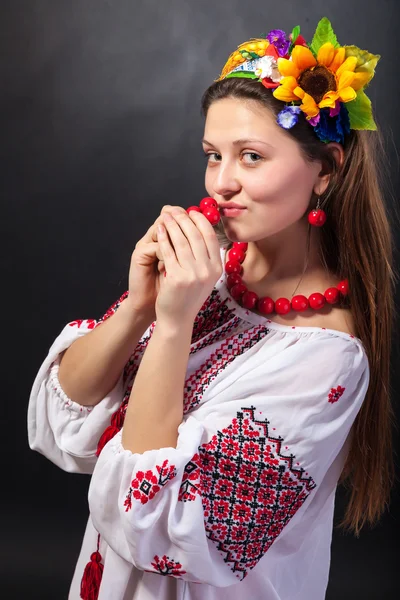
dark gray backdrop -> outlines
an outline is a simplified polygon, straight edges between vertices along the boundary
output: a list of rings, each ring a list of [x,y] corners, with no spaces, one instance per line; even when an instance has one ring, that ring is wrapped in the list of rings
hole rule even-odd
[[[134,246],[167,203],[185,206],[196,203],[204,195],[203,176],[205,166],[200,143],[203,125],[199,109],[201,94],[218,74],[230,52],[246,39],[267,33],[272,27],[288,30],[300,23],[304,37],[310,40],[318,20],[325,15],[331,19],[341,44],[352,44],[383,55],[369,93],[387,141],[390,174],[395,198],[400,190],[395,143],[399,133],[398,86],[398,0],[300,1],[275,2],[247,0],[214,1],[156,0],[1,0],[0,11],[1,228],[3,273],[3,372],[1,423],[2,459],[1,598],[53,600],[65,599],[86,522],[88,477],[64,473],[27,447],[26,409],[32,381],[51,343],[66,322],[76,318],[98,317],[125,289],[130,256]],[[396,598],[398,590],[395,554],[399,531],[398,496],[394,496],[391,508],[375,531],[365,531],[359,540],[334,533],[328,600],[361,598],[375,600]],[[400,391],[398,374],[393,375],[394,400]],[[343,495],[339,492],[336,519],[342,515]]]

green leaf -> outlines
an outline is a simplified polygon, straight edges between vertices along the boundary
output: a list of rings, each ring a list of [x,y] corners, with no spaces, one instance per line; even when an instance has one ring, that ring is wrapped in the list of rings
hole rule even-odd
[[[345,46],[346,58],[350,56],[355,56],[357,59],[357,64],[354,72],[364,72],[368,73],[371,80],[374,75],[376,66],[380,58],[380,55],[375,55],[370,53],[355,46]]]
[[[371,102],[363,90],[358,90],[356,99],[350,102],[345,103],[345,106],[348,111],[350,120],[350,125],[351,129],[360,130],[376,130],[377,128],[376,124],[373,118]]]
[[[316,56],[319,50],[324,44],[328,42],[332,43],[335,48],[340,47],[330,21],[325,17],[320,20],[317,26],[317,28],[310,46],[311,51],[313,52],[314,56]]]
[[[297,38],[300,34],[300,26],[295,26],[292,32],[292,44],[294,44]]]
[[[254,52],[250,52],[250,55],[252,59],[257,59],[261,57],[256,53]]]
[[[238,72],[233,72],[227,75],[225,78],[241,78],[239,77],[253,79],[258,79],[258,78],[254,73],[247,71],[236,71]]]

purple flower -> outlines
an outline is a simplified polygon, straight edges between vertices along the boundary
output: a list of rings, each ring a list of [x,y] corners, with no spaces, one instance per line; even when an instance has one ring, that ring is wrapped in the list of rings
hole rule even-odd
[[[277,117],[277,122],[282,128],[287,129],[291,129],[298,121],[298,115],[300,114],[301,110],[299,106],[287,106],[281,111],[279,113]]]
[[[335,107],[330,109],[330,117],[334,117],[338,115],[339,115],[341,109],[341,105],[340,101],[336,100]]]
[[[270,43],[274,45],[278,52],[281,57],[286,55],[288,51],[290,45],[290,41],[286,39],[286,34],[283,30],[275,29],[270,31],[266,38]]]
[[[319,124],[320,118],[320,113],[318,113],[318,115],[309,119],[308,120],[309,124],[314,127]]]

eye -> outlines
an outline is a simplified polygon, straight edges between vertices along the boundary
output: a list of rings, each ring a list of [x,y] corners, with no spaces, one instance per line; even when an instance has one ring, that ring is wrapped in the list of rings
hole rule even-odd
[[[221,159],[221,155],[215,152],[211,152],[207,153],[204,153],[205,158],[207,158],[209,163],[212,162],[219,162]]]
[[[254,164],[262,160],[262,157],[256,153],[252,152],[247,152],[242,154],[243,157],[249,157],[250,160],[245,160],[244,162],[247,164]]]

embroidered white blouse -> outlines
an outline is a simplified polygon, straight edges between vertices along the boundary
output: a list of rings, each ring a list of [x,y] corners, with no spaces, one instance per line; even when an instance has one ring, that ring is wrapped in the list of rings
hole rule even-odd
[[[184,389],[184,413],[176,448],[169,447],[133,454],[122,447],[120,428],[132,385],[155,323],[146,330],[113,391],[95,407],[83,407],[66,396],[58,381],[58,355],[75,340],[92,330],[119,307],[118,301],[101,320],[80,320],[67,324],[55,341],[34,382],[28,410],[29,445],[66,471],[92,474],[89,492],[90,515],[70,590],[69,600],[79,600],[82,572],[98,546],[104,567],[98,600],[324,600],[329,572],[335,491],[348,450],[350,429],[365,397],[369,381],[368,360],[360,339],[343,332],[315,327],[294,327],[281,325],[242,308],[231,297],[222,277],[196,316]],[[108,426],[100,444],[101,454],[96,456],[99,439]],[[225,262],[225,248],[220,253]]]

